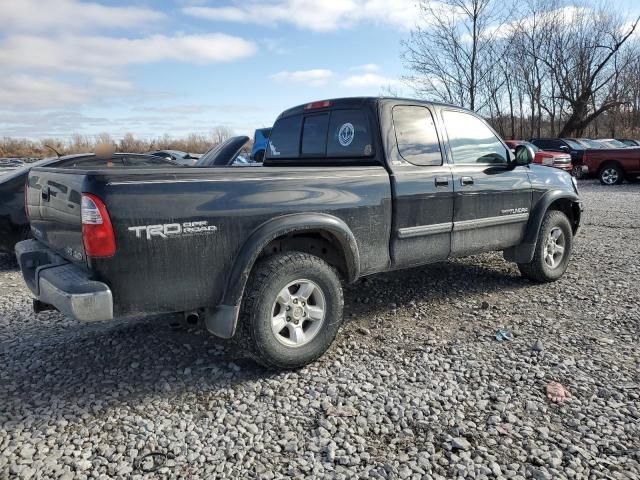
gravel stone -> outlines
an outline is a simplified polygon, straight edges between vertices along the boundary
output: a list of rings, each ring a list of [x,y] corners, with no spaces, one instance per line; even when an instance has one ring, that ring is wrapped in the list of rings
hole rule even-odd
[[[31,297],[11,256],[0,257],[0,478],[110,479],[183,478],[437,479],[460,478],[561,479],[640,478],[640,393],[638,372],[640,363],[640,184],[603,187],[590,180],[579,182],[585,208],[583,226],[575,240],[573,257],[565,276],[552,284],[538,284],[522,279],[516,266],[505,262],[499,252],[370,277],[345,287],[345,322],[332,348],[314,364],[291,372],[269,372],[257,366],[232,344],[209,335],[202,325],[187,325],[176,315],[90,324],[77,322],[55,312],[31,313]],[[558,381],[572,392],[572,400],[559,405],[549,403],[544,390],[549,381]],[[150,475],[139,471],[137,461],[152,451],[162,467]],[[494,341],[498,328],[514,333],[512,342]]]

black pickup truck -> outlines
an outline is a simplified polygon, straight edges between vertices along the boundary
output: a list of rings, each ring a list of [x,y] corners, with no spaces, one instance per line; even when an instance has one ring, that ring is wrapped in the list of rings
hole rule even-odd
[[[262,166],[149,170],[63,169],[35,167],[30,173],[26,202],[34,239],[18,243],[16,252],[25,281],[36,297],[35,309],[55,308],[80,320],[100,320],[165,312],[183,312],[203,318],[209,332],[227,338],[236,335],[256,360],[272,368],[295,368],[315,360],[330,346],[342,322],[343,299],[341,283],[379,272],[407,268],[488,251],[503,251],[505,259],[517,263],[523,275],[537,281],[556,281],[566,270],[582,212],[575,181],[564,171],[531,164],[533,152],[523,145],[514,155],[484,120],[470,111],[446,105],[391,98],[352,98],[315,102],[289,109],[277,117]]]

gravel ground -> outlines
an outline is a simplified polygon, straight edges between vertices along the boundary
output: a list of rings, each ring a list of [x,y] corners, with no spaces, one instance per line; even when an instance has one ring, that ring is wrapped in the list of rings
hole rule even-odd
[[[9,257],[0,257],[0,478],[401,478],[640,478],[640,184],[605,188],[592,182],[581,183],[587,215],[567,275],[557,283],[539,286],[522,279],[515,268],[495,253],[369,278],[346,290],[346,323],[333,348],[319,361],[297,372],[273,373],[257,367],[225,343],[167,317],[84,325],[55,313],[31,314],[29,295]],[[559,381],[572,393],[572,399],[558,406],[547,401],[544,390],[549,381]],[[510,331],[513,341],[497,342],[494,336],[499,327]]]

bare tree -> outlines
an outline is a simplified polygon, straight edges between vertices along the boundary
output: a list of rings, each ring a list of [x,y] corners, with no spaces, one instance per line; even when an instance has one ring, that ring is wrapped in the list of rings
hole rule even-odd
[[[436,100],[452,103],[479,111],[489,103],[490,98],[481,96],[481,91],[486,88],[486,82],[495,64],[495,43],[492,39],[504,21],[504,3],[493,0],[420,0],[420,17],[425,26],[418,26],[412,31],[408,40],[402,43],[405,49],[403,56],[406,65],[414,74],[407,79],[413,85],[419,95]]]

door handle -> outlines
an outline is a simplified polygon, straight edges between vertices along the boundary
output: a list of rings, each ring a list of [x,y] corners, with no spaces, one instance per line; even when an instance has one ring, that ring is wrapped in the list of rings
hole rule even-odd
[[[474,183],[474,181],[472,177],[468,176],[464,176],[460,178],[460,181],[461,185],[465,186],[466,185],[473,185]]]
[[[449,182],[448,178],[446,177],[436,177],[435,180],[435,185],[438,186],[448,186]]]

